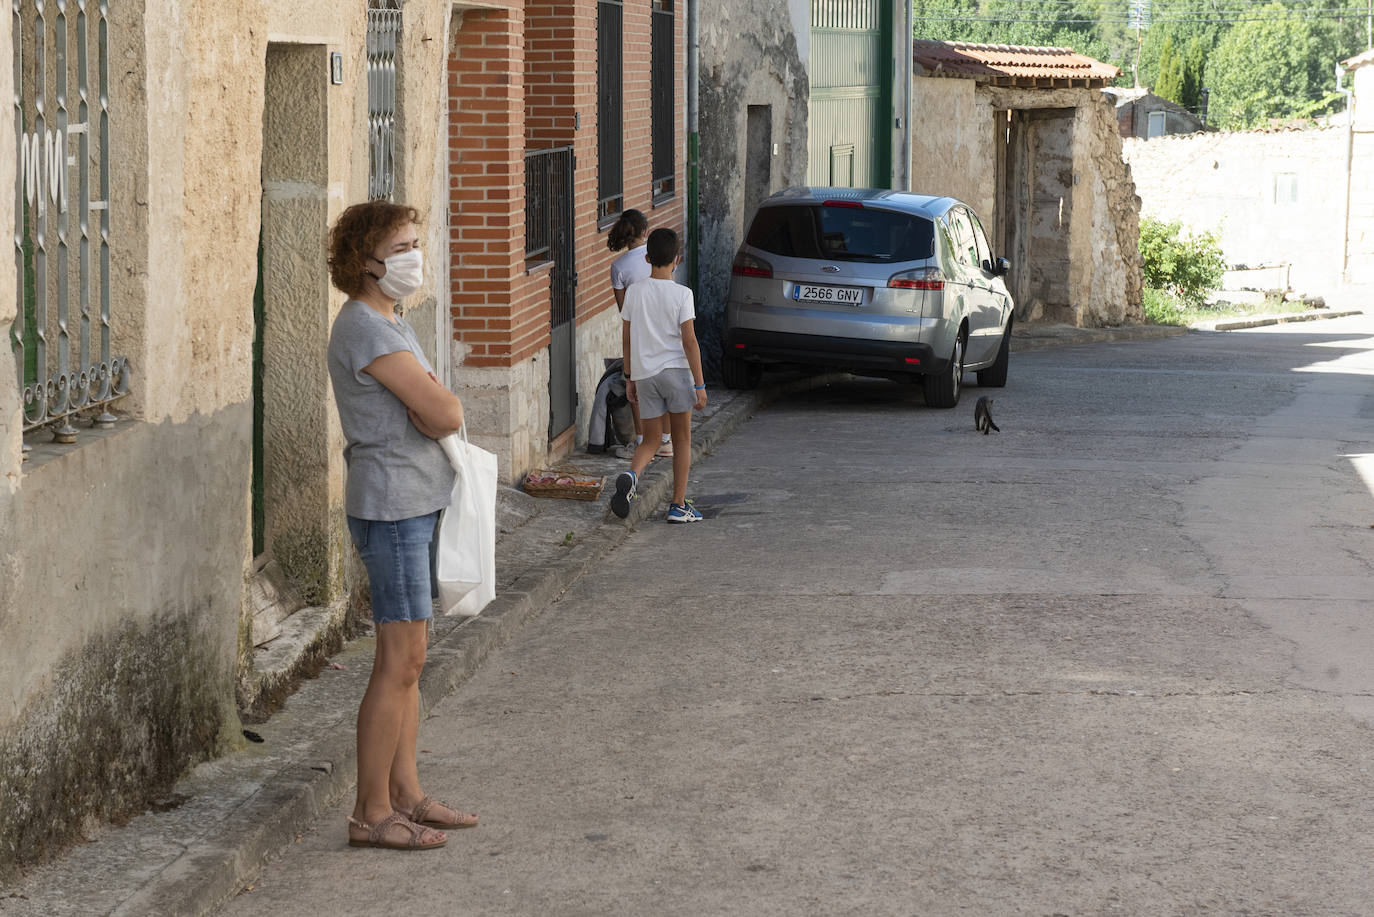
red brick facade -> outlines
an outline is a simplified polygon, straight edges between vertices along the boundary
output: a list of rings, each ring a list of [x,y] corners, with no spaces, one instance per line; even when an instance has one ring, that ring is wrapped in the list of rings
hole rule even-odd
[[[577,164],[574,181],[575,255],[578,280],[576,310],[578,326],[615,306],[607,278],[613,254],[607,249],[605,231],[597,229],[597,6],[595,0],[533,0],[504,9],[467,10],[455,31],[449,59],[449,139],[450,313],[454,339],[466,345],[465,366],[513,367],[549,347],[549,272],[539,269],[526,274],[524,258],[524,152],[572,144]],[[674,145],[676,149],[675,195],[654,208],[651,199],[651,71],[650,4],[645,0],[630,0],[624,4],[623,41],[624,207],[643,210],[652,225],[684,230],[684,13],[676,17]]]
[[[449,137],[450,315],[454,337],[468,345],[467,364],[481,366],[510,366],[547,344],[547,276],[525,276],[523,219],[525,194],[523,165],[525,100],[523,72],[511,64],[524,58],[524,22],[523,9],[468,11],[455,33],[448,66],[449,90]]]

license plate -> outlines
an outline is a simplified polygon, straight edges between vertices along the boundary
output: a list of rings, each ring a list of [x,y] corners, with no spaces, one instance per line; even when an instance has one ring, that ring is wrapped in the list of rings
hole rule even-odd
[[[863,292],[860,288],[839,287],[819,285],[794,284],[793,297],[795,301],[831,303],[854,305],[861,305],[863,298]]]

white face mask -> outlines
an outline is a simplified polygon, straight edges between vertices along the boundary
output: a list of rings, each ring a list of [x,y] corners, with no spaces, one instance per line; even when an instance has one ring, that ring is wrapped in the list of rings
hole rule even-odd
[[[412,249],[405,252],[394,254],[382,261],[387,271],[377,282],[380,289],[388,297],[399,300],[414,294],[421,288],[423,281],[423,263],[422,254],[419,249]]]

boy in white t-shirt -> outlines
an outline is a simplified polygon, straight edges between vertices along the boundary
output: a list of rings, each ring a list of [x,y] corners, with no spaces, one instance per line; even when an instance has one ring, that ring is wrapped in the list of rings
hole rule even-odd
[[[607,245],[612,252],[627,249],[612,261],[610,272],[611,286],[618,310],[623,309],[626,291],[634,282],[650,277],[651,269],[647,259],[647,237],[649,233],[648,220],[640,210],[627,209],[607,233]],[[636,447],[644,439],[637,405],[630,404],[636,436],[635,441],[615,447],[614,453],[621,458],[632,458]],[[664,430],[656,457],[671,457],[672,451],[669,434]]]
[[[635,495],[637,477],[654,457],[665,424],[672,438],[674,486],[667,521],[671,523],[696,522],[703,518],[685,497],[690,464],[691,410],[702,410],[707,402],[699,348],[694,329],[694,304],[691,290],[672,281],[673,272],[680,260],[680,240],[674,231],[660,227],[649,235],[646,252],[652,274],[627,288],[622,316],[622,340],[627,378],[627,398],[638,405],[645,436],[635,452],[630,469],[618,475],[610,507],[619,518],[626,518]]]

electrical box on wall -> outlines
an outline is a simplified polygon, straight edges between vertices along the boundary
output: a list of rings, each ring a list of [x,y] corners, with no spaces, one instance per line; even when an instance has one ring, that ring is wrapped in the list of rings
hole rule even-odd
[[[332,52],[330,56],[330,80],[332,85],[342,85],[343,81],[343,61],[341,52]]]

